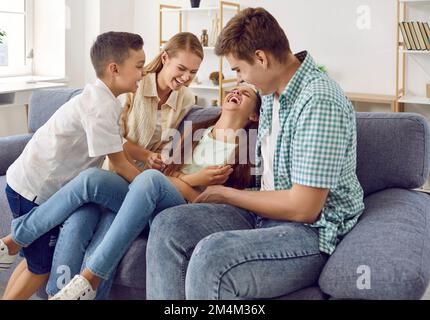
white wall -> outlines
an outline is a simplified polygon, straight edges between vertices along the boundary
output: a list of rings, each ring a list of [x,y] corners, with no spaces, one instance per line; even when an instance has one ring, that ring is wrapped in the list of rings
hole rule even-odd
[[[44,76],[65,77],[65,17],[66,13],[65,8],[65,0],[35,0],[34,25],[34,58],[35,74]]]
[[[97,36],[101,33],[109,31],[123,31],[134,32],[134,0],[66,0],[70,13],[70,28],[67,32],[66,43],[67,69],[66,74],[70,81],[70,87],[83,87],[86,83],[93,82],[96,78],[90,58],[90,49]]]
[[[395,86],[395,72],[396,0],[307,0],[286,0],[282,1],[264,0],[240,0],[243,9],[248,6],[262,6],[274,14],[289,37],[293,51],[308,49],[317,62],[326,65],[331,76],[347,91],[394,94]],[[89,52],[92,42],[99,33],[111,30],[136,32],[143,36],[148,60],[153,58],[159,52],[159,3],[166,3],[189,7],[189,0],[65,0],[68,7],[66,35],[66,76],[70,79],[70,87],[81,87],[95,78],[89,57]],[[425,95],[425,84],[430,82],[430,55],[408,57],[408,87],[413,94]],[[369,7],[371,20],[370,30],[357,28],[357,22],[363,13],[356,11],[364,5]],[[411,13],[411,17],[428,21],[430,16],[430,6],[426,6],[423,11],[414,8]],[[425,114],[430,120],[430,109],[426,106],[407,106],[406,110]],[[358,111],[387,111],[389,107],[383,106],[369,109],[367,105],[360,105]],[[211,68],[217,68],[217,60],[210,60],[202,74],[209,72]],[[201,0],[201,6],[217,4],[218,0]],[[199,34],[201,30],[191,30]],[[0,110],[1,118],[4,111]]]

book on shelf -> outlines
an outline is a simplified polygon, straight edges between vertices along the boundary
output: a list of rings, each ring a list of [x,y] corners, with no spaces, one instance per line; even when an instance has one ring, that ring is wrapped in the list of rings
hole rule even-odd
[[[414,41],[416,48],[416,50],[422,50],[420,43],[419,38],[412,23],[413,22],[407,22],[407,26],[408,25]]]
[[[412,22],[411,23],[417,35],[418,40],[421,50],[428,50],[426,46],[425,39],[424,41],[424,36],[421,32],[420,25],[420,23],[416,21]]]
[[[406,31],[407,35],[407,37],[409,40],[412,50],[417,50],[414,39],[411,32],[409,25],[407,22],[402,22],[403,25]]]
[[[430,50],[430,33],[428,36],[425,27],[425,23],[421,22],[419,22],[419,28],[421,32],[421,33],[424,43],[426,50]]]
[[[426,23],[423,23],[425,32],[426,32],[426,36],[430,43],[430,27],[428,22],[424,22]]]
[[[399,25],[403,38],[404,47],[406,50],[423,51],[430,51],[430,28],[428,22],[418,22],[400,22]]]
[[[412,47],[408,36],[406,32],[406,29],[404,23],[399,23],[399,26],[402,34],[404,46],[407,50],[412,50]]]

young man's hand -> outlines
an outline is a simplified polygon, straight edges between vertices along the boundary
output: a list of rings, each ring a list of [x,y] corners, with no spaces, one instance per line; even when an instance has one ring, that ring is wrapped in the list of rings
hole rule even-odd
[[[233,189],[227,187],[216,185],[218,186],[211,186],[207,187],[205,191],[198,196],[193,202],[194,203],[206,203],[225,204],[226,202],[227,196],[229,192]]]
[[[187,175],[180,177],[190,185],[194,187],[201,186],[205,186],[222,185],[226,182],[233,171],[232,167],[229,165],[224,166],[215,166],[207,167],[203,169],[196,173],[189,175]]]

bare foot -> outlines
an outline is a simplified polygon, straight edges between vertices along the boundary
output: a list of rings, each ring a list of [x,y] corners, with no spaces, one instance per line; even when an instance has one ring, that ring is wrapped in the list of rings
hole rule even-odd
[[[6,246],[8,247],[9,255],[16,255],[22,247],[14,242],[11,235],[9,235],[2,239]]]
[[[86,268],[82,271],[81,275],[88,280],[91,285],[93,289],[93,290],[97,290],[97,289],[100,284],[102,279],[99,277],[95,275],[87,268]]]

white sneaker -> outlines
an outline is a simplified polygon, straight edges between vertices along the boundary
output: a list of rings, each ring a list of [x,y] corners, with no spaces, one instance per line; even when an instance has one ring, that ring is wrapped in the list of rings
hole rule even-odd
[[[49,300],[94,300],[96,296],[97,291],[92,289],[91,285],[87,279],[80,275],[76,275],[71,281]]]
[[[10,268],[15,260],[17,256],[18,255],[9,255],[9,251],[8,248],[4,242],[0,239],[0,272],[4,271]]]

